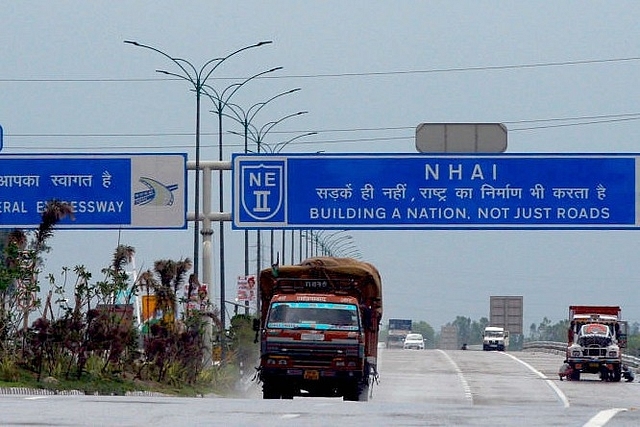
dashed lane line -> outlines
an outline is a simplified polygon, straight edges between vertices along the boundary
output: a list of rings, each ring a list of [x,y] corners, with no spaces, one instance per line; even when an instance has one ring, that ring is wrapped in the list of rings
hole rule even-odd
[[[453,367],[458,377],[458,378],[462,385],[464,391],[465,399],[469,404],[473,405],[473,397],[471,389],[462,372],[462,371],[452,358],[444,351],[440,349],[437,350],[446,357],[449,362]]]
[[[605,426],[608,422],[610,420],[618,413],[624,411],[628,410],[625,408],[613,408],[601,411],[593,417],[586,423],[582,427],[600,427]]]

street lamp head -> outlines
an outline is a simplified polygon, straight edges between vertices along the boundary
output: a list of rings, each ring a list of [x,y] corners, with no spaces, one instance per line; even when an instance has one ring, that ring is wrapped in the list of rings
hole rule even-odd
[[[254,46],[258,47],[266,44],[270,44],[274,42],[272,41],[263,41],[259,42]]]
[[[236,131],[230,130],[226,132],[228,132],[228,133],[238,136],[244,137],[245,136],[241,133]]]
[[[301,134],[287,140],[279,143],[274,146],[273,151],[275,152],[279,152],[286,146],[292,142],[302,138],[310,136],[315,135],[318,133],[316,132],[306,132],[308,133]]]
[[[207,92],[206,90],[202,92],[209,97],[214,103],[216,110],[211,112],[218,114],[220,118],[223,116],[223,110],[229,103],[234,94],[243,86],[249,82],[266,74],[282,69],[284,67],[275,67],[268,70],[257,73],[241,82],[233,83],[220,92],[217,91],[209,85],[203,84],[203,88],[207,88],[212,94]]]
[[[232,115],[223,113],[226,117],[230,118],[240,124],[245,128],[249,127],[252,121],[261,109],[271,102],[281,97],[301,90],[301,88],[294,88],[277,94],[265,101],[254,104],[246,110],[234,103],[228,102],[227,105],[228,109],[233,113]]]
[[[124,43],[131,44],[137,46],[141,46],[138,42],[129,40],[125,40]]]

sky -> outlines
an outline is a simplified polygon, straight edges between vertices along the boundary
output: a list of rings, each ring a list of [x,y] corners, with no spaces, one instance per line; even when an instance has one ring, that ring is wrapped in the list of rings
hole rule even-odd
[[[305,112],[280,122],[264,135],[264,143],[272,146],[299,137],[284,147],[282,153],[416,153],[415,130],[420,123],[504,123],[508,130],[508,153],[636,153],[640,151],[640,28],[637,23],[640,6],[636,1],[599,2],[569,1],[512,2],[496,1],[226,1],[24,1],[1,4],[0,123],[4,131],[2,154],[141,153],[184,153],[194,159],[195,96],[188,83],[159,73],[154,70],[180,71],[159,53],[123,43],[130,39],[191,62],[198,69],[207,62],[263,40],[272,43],[237,54],[215,70],[207,82],[219,90],[274,67],[283,67],[247,83],[234,94],[233,102],[246,110],[284,91],[301,88],[266,105],[252,121],[258,127],[298,112]],[[489,296],[524,296],[524,329],[546,317],[555,322],[566,318],[570,304],[621,305],[626,320],[640,322],[640,231],[572,230],[348,230],[349,244],[382,272],[385,317],[428,321],[436,330],[461,315],[475,320],[489,316]],[[155,260],[193,258],[193,223],[185,230],[60,230],[55,233],[43,272],[62,280],[61,268],[83,265],[100,281],[118,243],[136,248],[136,269],[151,269]],[[225,227],[225,294],[232,301],[237,276],[244,274],[244,232]],[[201,111],[201,160],[218,160],[218,127],[212,104],[204,98]],[[224,160],[243,150],[243,140],[227,131],[241,131],[236,122],[224,121]],[[218,225],[213,235],[213,299],[219,298],[220,268]],[[229,188],[224,207],[229,208]]]

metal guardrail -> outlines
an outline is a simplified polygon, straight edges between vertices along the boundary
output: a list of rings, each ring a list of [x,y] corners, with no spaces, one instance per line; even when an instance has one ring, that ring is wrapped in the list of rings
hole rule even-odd
[[[560,342],[544,341],[532,341],[530,342],[525,342],[523,345],[523,351],[544,351],[556,354],[565,354],[567,345],[568,344]],[[628,366],[636,368],[640,368],[640,358],[634,356],[623,354],[622,359],[623,363]]]

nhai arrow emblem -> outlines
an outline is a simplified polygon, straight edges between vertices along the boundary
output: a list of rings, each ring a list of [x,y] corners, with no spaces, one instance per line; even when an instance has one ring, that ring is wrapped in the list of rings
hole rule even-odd
[[[134,193],[134,205],[143,206],[141,205],[168,206],[173,205],[174,201],[173,191],[178,190],[178,184],[165,185],[154,179],[146,177],[140,177],[139,181],[145,185],[149,189]]]

